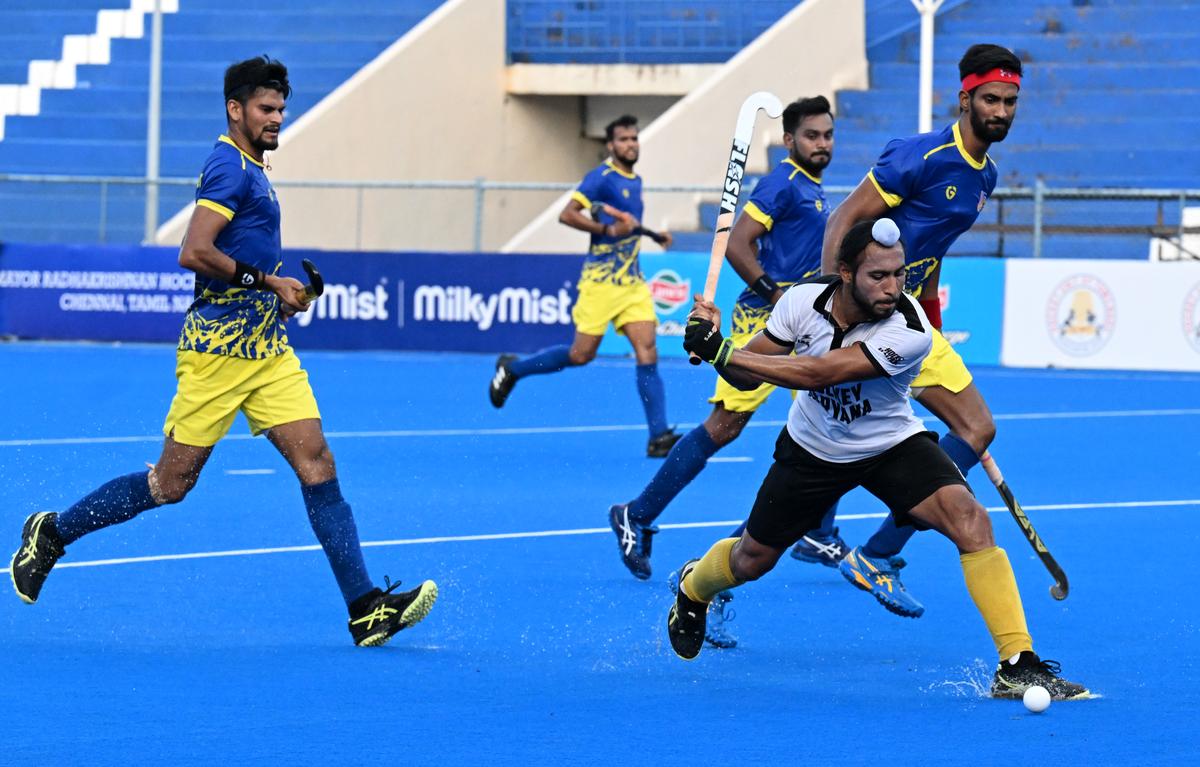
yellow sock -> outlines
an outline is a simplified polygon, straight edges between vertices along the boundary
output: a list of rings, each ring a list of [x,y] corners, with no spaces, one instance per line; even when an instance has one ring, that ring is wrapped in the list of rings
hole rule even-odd
[[[1007,659],[1022,651],[1032,651],[1032,641],[1028,631],[1020,596],[1011,566],[1004,550],[997,545],[980,551],[961,555],[961,562],[967,587],[994,640],[1001,659]]]
[[[730,565],[730,555],[737,538],[727,538],[716,542],[683,580],[681,588],[686,596],[695,601],[707,603],[719,592],[742,584],[733,576]]]

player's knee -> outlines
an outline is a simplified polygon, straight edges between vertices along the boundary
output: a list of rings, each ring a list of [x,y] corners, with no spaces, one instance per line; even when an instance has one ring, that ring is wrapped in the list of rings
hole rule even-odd
[[[571,365],[576,366],[586,365],[592,361],[596,355],[596,349],[590,348],[581,348],[572,346],[568,354],[568,358]]]
[[[165,476],[152,472],[150,482],[151,496],[160,505],[169,505],[181,502],[195,485],[197,477],[179,476]]]
[[[730,566],[733,576],[740,582],[754,581],[760,578],[773,568],[778,558],[765,551],[759,552],[752,552],[739,547],[732,552],[730,559]]]
[[[971,424],[969,428],[969,434],[967,438],[968,443],[975,449],[977,453],[982,454],[990,446],[996,435],[996,425],[989,413],[980,423]]]
[[[307,486],[324,483],[336,477],[336,469],[333,454],[326,441],[322,440],[320,445],[315,448],[312,454],[305,456],[297,462],[296,473],[302,484]]]
[[[712,441],[719,447],[723,447],[734,441],[741,433],[746,423],[746,419],[725,417],[715,413],[704,422],[705,429]]]
[[[947,534],[959,549],[964,552],[979,551],[995,545],[994,537],[990,518],[986,510],[971,496],[968,500],[956,504],[956,508],[951,509],[949,517],[952,521],[947,527]]]

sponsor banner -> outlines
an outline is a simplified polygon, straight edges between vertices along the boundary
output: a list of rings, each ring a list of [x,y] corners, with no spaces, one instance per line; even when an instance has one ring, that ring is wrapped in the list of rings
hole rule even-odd
[[[182,318],[193,297],[194,275],[177,265],[178,248],[124,246],[40,245],[7,244],[0,246],[0,334],[28,338],[175,342],[179,335]]]
[[[1012,366],[1160,370],[1200,370],[1200,264],[1079,260],[1012,261],[1007,268],[1004,332],[1002,361]]]
[[[703,292],[710,257],[708,253],[667,251],[669,252],[639,253],[639,261],[653,299],[658,322],[658,355],[668,357],[686,357],[686,352],[682,348],[682,339],[693,295]],[[722,311],[723,332],[728,336],[732,309],[737,297],[746,286],[726,261],[720,274],[715,302]],[[610,327],[599,348],[600,354],[627,355],[632,353],[630,343]]]
[[[569,343],[573,335],[571,315],[582,256],[415,253],[371,253],[286,250],[283,274],[303,278],[298,260],[310,257],[325,276],[326,290],[309,311],[289,322],[288,335],[297,348],[432,350],[436,351],[529,352],[552,344]],[[0,334],[28,338],[176,342],[185,311],[193,299],[194,276],[177,265],[178,249],[129,246],[8,245],[0,247]]]
[[[297,264],[302,257],[312,259],[326,280],[325,292],[306,314],[298,315],[289,325],[289,335],[297,348],[378,349],[528,353],[550,345],[570,343],[574,333],[571,311],[577,296],[575,284],[581,268],[582,256],[506,254],[402,253],[372,253],[287,250],[286,263]]]
[[[951,257],[944,260],[939,280],[939,296],[941,303],[944,335],[968,365],[997,365],[1000,360],[1004,304],[1005,262],[992,258]]]

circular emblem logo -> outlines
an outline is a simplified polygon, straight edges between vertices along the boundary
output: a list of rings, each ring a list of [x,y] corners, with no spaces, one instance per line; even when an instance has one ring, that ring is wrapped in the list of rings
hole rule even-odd
[[[1186,296],[1183,303],[1182,318],[1182,329],[1185,337],[1195,351],[1200,352],[1200,283],[1196,283]]]
[[[668,269],[664,269],[656,273],[648,282],[655,307],[659,314],[669,314],[690,301],[691,297],[691,287],[690,280],[684,279],[675,271]]]
[[[956,186],[951,185],[947,187],[945,193],[947,200],[953,200],[957,193],[957,189]]]
[[[815,209],[819,212],[823,212],[823,200],[817,199],[814,204],[815,204]]]
[[[1069,277],[1056,286],[1047,302],[1045,320],[1048,334],[1057,346],[1065,352],[1074,356],[1088,356],[1094,354],[1107,344],[1115,328],[1117,316],[1116,305],[1111,289],[1100,279],[1092,275],[1081,274]]]

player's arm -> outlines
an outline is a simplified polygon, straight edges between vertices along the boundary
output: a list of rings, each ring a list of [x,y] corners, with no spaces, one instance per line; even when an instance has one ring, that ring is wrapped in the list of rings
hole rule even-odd
[[[858,221],[881,218],[890,208],[870,176],[864,178],[845,200],[832,211],[826,224],[822,247],[821,268],[823,274],[837,274],[837,249],[847,231]]]
[[[266,274],[254,267],[231,258],[215,245],[215,240],[231,219],[210,207],[197,205],[194,210],[183,241],[178,259],[180,266],[205,277],[221,280],[233,286],[272,291],[279,297],[286,309],[293,313],[307,310],[308,303],[302,284],[296,279]]]
[[[775,304],[783,294],[777,283],[763,269],[757,259],[757,240],[769,231],[766,225],[744,212],[734,225],[727,244],[726,258],[735,271],[754,292],[770,304]]]
[[[860,342],[849,347],[833,350],[821,356],[778,356],[778,352],[767,354],[762,353],[762,345],[757,348],[745,347],[733,351],[725,365],[719,372],[728,381],[731,375],[744,380],[756,381],[755,385],[766,382],[794,390],[818,389],[851,381],[860,381],[879,377],[885,374],[863,348]],[[780,347],[777,342],[767,339],[766,342],[783,349],[784,355],[791,350],[790,346]]]
[[[639,226],[639,223],[632,215],[616,210],[615,221],[611,223],[605,223],[585,213],[585,209],[590,210],[591,206],[586,198],[576,191],[563,209],[559,217],[559,222],[570,227],[590,234],[617,238],[627,236]]]

